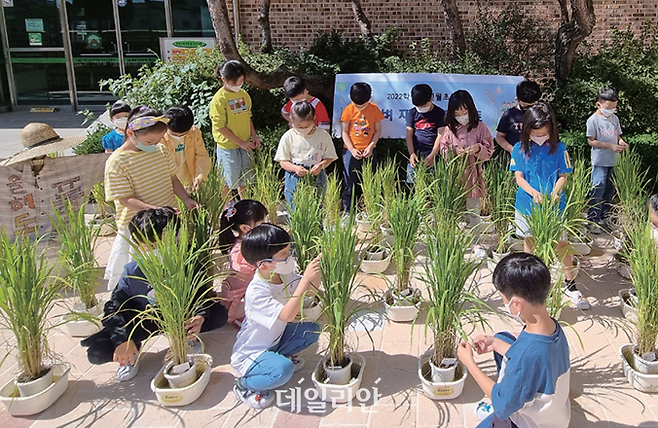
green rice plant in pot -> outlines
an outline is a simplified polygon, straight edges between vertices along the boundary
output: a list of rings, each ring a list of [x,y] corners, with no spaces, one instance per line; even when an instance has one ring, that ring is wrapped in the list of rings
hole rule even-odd
[[[658,249],[652,237],[651,230],[652,226],[648,220],[635,227],[630,235],[632,249],[628,257],[632,270],[632,280],[635,290],[638,314],[636,326],[637,332],[637,338],[636,345],[633,351],[633,360],[629,361],[634,369],[645,374],[654,374],[656,378],[654,385],[658,384],[658,358],[656,358],[657,351],[658,325]]]
[[[197,265],[205,277],[204,282],[208,287],[212,287],[213,280],[217,278],[217,269],[213,255],[219,248],[219,236],[220,232],[219,228],[213,228],[212,225],[214,214],[204,206],[202,205],[192,210],[188,209],[179,199],[180,220],[186,224],[189,235],[189,239],[186,244],[190,246],[191,251],[195,252],[197,260]],[[180,246],[185,241],[181,241]]]
[[[283,181],[279,176],[280,168],[278,164],[273,161],[274,155],[271,148],[265,147],[254,151],[253,164],[253,181],[246,186],[246,198],[259,201],[265,205],[269,214],[270,222],[277,223],[277,210],[282,197]]]
[[[190,194],[192,198],[208,212],[208,221],[213,230],[219,230],[220,226],[220,218],[231,194],[225,192],[226,184],[222,174],[216,167],[212,167],[205,181],[201,182],[198,188]]]
[[[484,170],[484,178],[491,206],[491,217],[497,239],[497,243],[494,251],[500,255],[507,253],[507,241],[509,234],[510,227],[514,217],[514,207],[516,191],[516,185],[513,173],[509,169],[509,161],[503,155],[488,162]],[[497,263],[500,260],[493,260]]]
[[[326,187],[323,200],[324,209],[327,226],[336,224],[340,221],[342,204],[341,199],[341,182],[336,171],[335,171],[327,175]]]
[[[428,393],[432,391],[431,383],[460,382],[453,387],[461,391],[466,372],[458,369],[456,354],[458,342],[461,338],[466,338],[463,327],[465,322],[485,324],[481,314],[486,307],[476,296],[477,283],[473,274],[477,270],[479,261],[466,258],[467,250],[475,240],[472,232],[460,230],[448,222],[440,224],[428,230],[426,238],[427,254],[420,278],[427,286],[427,313],[425,321],[425,333],[430,330],[434,336],[432,348],[421,357],[419,376],[424,388]]]
[[[360,174],[361,186],[362,190],[361,203],[362,210],[357,217],[357,221],[361,232],[378,235],[376,231],[379,227],[381,218],[380,214],[381,210],[379,205],[383,189],[383,183],[378,179],[378,175],[375,166],[371,160],[369,158],[363,162]]]
[[[395,158],[390,158],[378,166],[377,173],[375,179],[382,184],[382,190],[380,204],[383,209],[384,216],[386,216],[386,211],[392,202],[398,191],[397,185],[396,184],[398,180],[398,167]],[[383,218],[383,223],[387,223],[387,219]]]
[[[466,212],[466,199],[470,189],[465,188],[462,178],[466,169],[468,159],[464,156],[456,156],[450,155],[446,158],[437,156],[434,172],[434,178],[432,192],[432,199],[434,218],[435,222],[439,223],[439,220],[445,224],[452,224],[456,225]]]
[[[626,235],[630,235],[633,228],[637,225],[643,225],[647,215],[647,207],[648,187],[649,181],[647,177],[648,170],[643,170],[642,165],[642,159],[640,155],[632,149],[621,152],[618,158],[615,167],[615,175],[613,179],[619,201],[617,212],[619,218],[619,222]]]
[[[303,272],[311,261],[319,254],[319,250],[317,241],[322,234],[322,222],[323,218],[322,205],[322,199],[316,186],[308,181],[302,178],[298,183],[296,190],[293,197],[294,210],[289,206],[289,220],[290,232],[293,238],[294,244],[294,250],[299,271]]]
[[[589,198],[591,186],[591,168],[588,167],[584,159],[580,158],[574,161],[573,168],[573,172],[569,177],[566,183],[564,191],[567,199],[567,204],[563,214],[571,224],[573,229],[572,233],[568,233],[568,239],[572,244],[572,248],[575,252],[578,247],[580,254],[588,253],[591,249],[591,245],[588,250],[588,244],[591,244],[591,239],[585,229],[586,222],[585,215],[589,207]],[[585,247],[584,251],[581,247]]]
[[[414,168],[413,183],[412,185],[414,196],[422,201],[422,208],[424,214],[431,208],[431,202],[429,197],[431,194],[433,178],[433,173],[431,168],[426,165],[424,161],[418,161],[415,168]]]
[[[52,359],[48,339],[51,330],[62,323],[51,323],[49,315],[57,303],[57,299],[61,297],[63,283],[52,275],[57,266],[45,258],[44,252],[38,249],[40,240],[32,242],[25,236],[19,236],[12,242],[4,229],[0,229],[0,254],[2,267],[0,271],[0,321],[3,327],[14,335],[16,342],[15,347],[18,359],[19,371],[15,379],[18,390],[21,397],[31,396],[42,392],[52,384],[55,365]]]

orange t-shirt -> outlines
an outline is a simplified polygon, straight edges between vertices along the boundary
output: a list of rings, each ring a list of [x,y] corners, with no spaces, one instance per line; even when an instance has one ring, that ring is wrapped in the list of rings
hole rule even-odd
[[[360,110],[352,103],[348,104],[343,111],[341,117],[341,122],[346,122],[349,126],[349,136],[356,150],[364,150],[371,143],[375,130],[375,124],[382,121],[385,117],[377,105],[370,102],[364,109]]]

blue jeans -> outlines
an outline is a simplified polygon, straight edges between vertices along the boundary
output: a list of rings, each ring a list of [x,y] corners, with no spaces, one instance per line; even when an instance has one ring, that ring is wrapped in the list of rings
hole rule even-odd
[[[222,173],[227,186],[232,189],[236,189],[239,186],[244,186],[248,182],[252,180],[253,175],[251,153],[241,148],[231,149],[225,149],[218,147],[216,148],[217,158],[217,162],[218,168]]]
[[[613,182],[614,174],[614,167],[593,166],[591,178],[592,180],[592,188],[590,194],[590,207],[588,211],[588,219],[598,224],[605,219],[612,205],[612,200],[616,192]]]
[[[297,184],[300,179],[300,177],[296,174],[285,170],[284,179],[284,194],[287,204],[292,207],[293,206],[292,199],[297,186]],[[327,177],[324,169],[315,177],[316,181],[316,185],[319,190],[323,196],[326,187],[326,183]],[[304,167],[310,170],[310,167]]]
[[[351,206],[353,196],[356,186],[360,184],[360,175],[363,159],[358,160],[354,158],[349,150],[343,148],[343,153],[342,158],[344,167],[343,174],[343,181],[342,206],[345,211],[349,211]],[[377,154],[375,149],[370,158],[375,168],[377,164]],[[357,193],[354,197],[356,203],[359,193],[357,188]]]
[[[317,324],[310,322],[288,323],[278,344],[261,354],[251,365],[244,376],[240,379],[243,386],[253,391],[267,391],[282,386],[290,380],[294,371],[294,366],[289,357],[317,342],[322,328]]]
[[[415,180],[415,173],[414,168],[411,164],[411,162],[408,162],[406,173],[407,173],[406,180],[407,184],[413,184]],[[417,157],[419,162],[424,162],[424,159],[429,156],[432,150],[424,150],[415,148],[415,153]],[[433,166],[431,169],[433,170]]]

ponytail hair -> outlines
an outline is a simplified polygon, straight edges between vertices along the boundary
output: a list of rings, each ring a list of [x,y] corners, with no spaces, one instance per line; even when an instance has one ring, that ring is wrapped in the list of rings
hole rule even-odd
[[[266,207],[262,203],[258,201],[248,199],[244,199],[234,203],[230,201],[227,208],[222,214],[220,221],[220,228],[221,232],[219,238],[220,249],[226,254],[241,235],[240,225],[260,222],[265,220],[268,214]]]

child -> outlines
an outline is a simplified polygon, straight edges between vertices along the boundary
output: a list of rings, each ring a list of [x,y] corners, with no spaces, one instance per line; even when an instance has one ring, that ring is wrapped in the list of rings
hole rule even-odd
[[[562,191],[566,183],[566,174],[574,172],[566,146],[560,142],[555,114],[549,105],[541,102],[529,108],[524,117],[521,141],[514,146],[511,157],[510,168],[515,174],[516,181],[519,186],[516,196],[515,207],[515,221],[517,229],[517,235],[524,238],[524,248],[526,252],[532,252],[533,243],[526,217],[530,215],[534,204],[542,201],[545,194],[556,200],[560,199],[560,210],[566,207],[566,197]],[[570,297],[577,308],[585,310],[590,308],[589,302],[585,299],[575,285],[572,258],[566,251],[569,242],[562,241],[557,244],[557,253],[563,255],[563,263],[565,270],[565,294]]]
[[[233,390],[238,399],[256,409],[262,409],[271,405],[275,398],[272,391],[288,382],[296,370],[300,369],[304,362],[294,355],[317,341],[321,328],[316,324],[309,322],[296,323],[292,322],[300,311],[301,299],[308,293],[311,286],[320,286],[319,256],[311,262],[301,278],[295,271],[295,263],[291,253],[291,237],[285,230],[272,224],[264,223],[251,230],[242,238],[242,254],[247,262],[258,267],[257,271],[246,292],[245,299],[245,320],[236,340],[231,358],[231,364],[241,376],[237,378]]]
[[[486,189],[483,177],[482,162],[491,158],[494,148],[493,138],[490,131],[484,123],[480,121],[478,112],[470,93],[464,90],[458,90],[451,95],[448,102],[448,110],[446,116],[447,127],[441,138],[441,150],[445,153],[450,151],[460,155],[467,154],[467,167],[464,177],[464,184],[469,191],[467,208],[479,214],[479,199],[486,196]]]
[[[244,199],[235,203],[229,202],[228,207],[222,214],[220,225],[221,233],[219,239],[221,248],[225,251],[230,251],[229,265],[231,273],[224,281],[221,292],[222,302],[228,309],[228,322],[234,323],[240,328],[244,318],[244,305],[243,301],[248,284],[252,281],[257,267],[246,262],[241,252],[241,239],[247,232],[265,221],[268,213],[266,207],[258,201]]]
[[[282,117],[292,126],[290,115],[292,106],[301,101],[307,101],[314,107],[315,111],[314,121],[315,125],[329,132],[331,123],[328,113],[323,103],[317,98],[310,95],[306,87],[304,80],[295,76],[290,76],[284,83],[284,89],[285,95],[289,100],[284,106],[281,111]]]
[[[587,134],[588,142],[591,147],[592,179],[592,187],[590,195],[590,207],[587,218],[594,223],[590,229],[594,234],[600,234],[610,209],[615,192],[615,187],[613,183],[614,167],[619,153],[628,148],[628,144],[621,138],[622,131],[619,120],[615,113],[618,102],[617,92],[608,86],[599,90],[596,100],[596,112],[587,121]]]
[[[504,331],[493,336],[477,336],[473,345],[478,354],[493,352],[498,372],[498,379],[495,383],[478,367],[473,358],[473,348],[465,341],[458,346],[458,356],[485,394],[491,399],[494,412],[477,427],[523,427],[564,428],[569,426],[571,411],[569,399],[570,377],[569,349],[567,339],[558,322],[549,316],[545,304],[551,285],[550,271],[537,256],[526,253],[516,253],[503,258],[493,272],[493,283],[501,296],[507,312],[525,325],[518,337]]]
[[[125,102],[121,100],[118,100],[111,106],[109,114],[110,114],[110,119],[116,127],[107,134],[103,136],[101,141],[106,153],[110,153],[119,148],[124,143],[125,130],[127,123],[127,118],[132,108]]]
[[[431,167],[434,165],[434,160],[439,151],[441,137],[445,129],[445,114],[444,110],[433,103],[433,91],[430,85],[424,84],[418,84],[413,87],[411,91],[411,96],[412,102],[415,107],[409,110],[406,119],[406,142],[409,153],[409,163],[407,167],[407,182],[412,184],[413,180],[414,169],[417,163],[423,159],[426,166]]]
[[[213,136],[217,144],[217,158],[218,166],[223,173],[228,188],[237,189],[240,196],[244,194],[246,180],[250,181],[252,164],[250,152],[260,146],[261,142],[256,132],[251,119],[251,110],[252,104],[250,96],[242,87],[245,77],[245,69],[238,60],[230,60],[217,68],[217,73],[221,78],[223,85],[214,96],[210,103],[210,114]]]
[[[306,99],[292,105],[290,117],[293,128],[289,130],[282,136],[276,152],[274,160],[278,162],[285,171],[284,186],[284,195],[288,204],[292,206],[292,197],[294,193],[299,179],[310,173],[317,177],[317,188],[324,190],[326,183],[326,174],[325,170],[337,157],[333,141],[327,131],[316,126],[314,122],[315,112],[314,108]]]
[[[163,143],[171,155],[179,169],[176,175],[187,190],[196,190],[201,182],[206,179],[211,168],[212,164],[205,146],[201,130],[194,125],[194,116],[192,111],[189,107],[180,105],[169,108],[164,114],[169,120],[168,129],[163,138]]]
[[[151,320],[140,320],[139,315],[149,304],[148,293],[153,291],[136,261],[132,260],[126,265],[120,280],[109,301],[104,305],[103,330],[83,340],[80,345],[88,347],[87,354],[89,362],[93,364],[104,364],[111,361],[118,362],[117,377],[119,381],[125,381],[134,377],[138,371],[137,357],[142,342],[158,331],[157,324]],[[162,235],[165,228],[168,224],[178,225],[179,220],[175,210],[169,207],[140,210],[131,220],[129,228],[134,241],[152,247]],[[227,310],[218,302],[214,302],[187,321],[188,345],[194,353],[201,353],[202,345],[196,337],[199,333],[209,331],[223,326],[227,319]]]
[[[350,98],[352,102],[346,106],[341,115],[342,133],[342,138],[344,142],[343,159],[344,168],[343,175],[344,189],[342,195],[342,204],[345,211],[350,210],[354,188],[358,183],[358,178],[364,158],[372,158],[373,165],[377,164],[376,146],[381,134],[381,121],[385,118],[378,106],[370,102],[372,90],[369,84],[362,82],[352,84],[350,91]]]
[[[539,85],[535,82],[529,80],[525,80],[517,84],[516,89],[516,96],[517,106],[507,109],[502,115],[497,126],[496,141],[501,148],[511,154],[514,144],[520,141],[523,119],[524,115],[528,108],[538,102],[542,94]]]
[[[650,214],[650,220],[652,224],[652,235],[655,243],[658,245],[658,193],[651,196],[649,200]]]
[[[106,200],[116,202],[116,220],[118,231],[111,250],[105,274],[108,284],[108,290],[113,290],[130,258],[129,250],[130,248],[128,226],[130,220],[137,211],[165,206],[177,206],[176,195],[180,198],[188,208],[193,209],[198,205],[188,194],[176,175],[178,168],[164,146],[158,143],[166,132],[168,119],[164,117],[160,111],[144,106],[138,106],[129,114],[125,142],[109,158],[105,166],[105,184]]]

